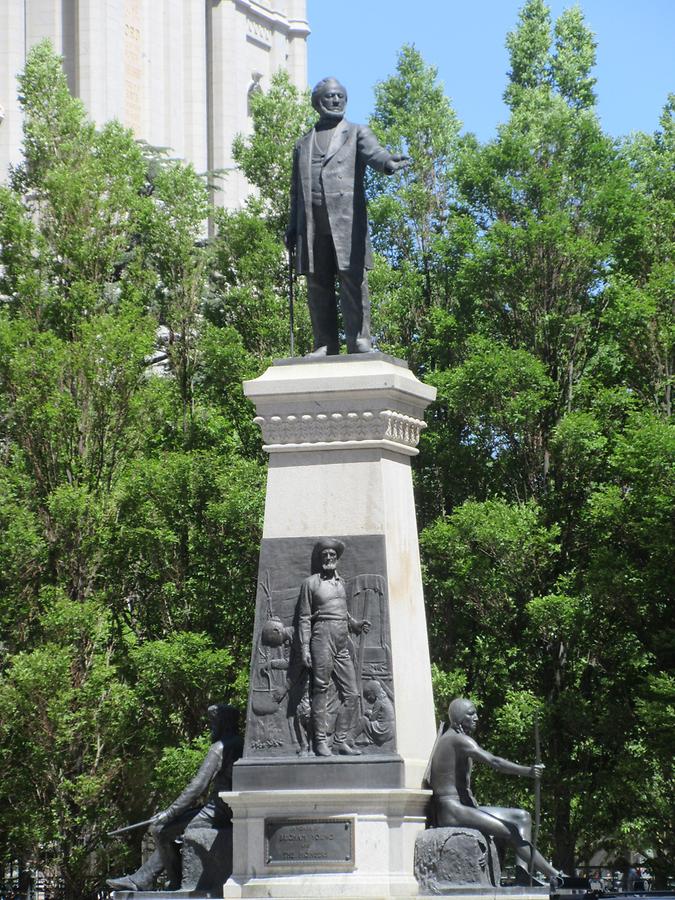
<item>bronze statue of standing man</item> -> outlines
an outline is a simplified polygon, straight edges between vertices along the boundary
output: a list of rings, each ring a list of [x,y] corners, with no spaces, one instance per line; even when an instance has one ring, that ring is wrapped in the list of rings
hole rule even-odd
[[[322,357],[339,353],[336,290],[336,278],[340,284],[339,297],[348,353],[364,353],[372,350],[367,272],[372,266],[372,253],[368,232],[364,179],[366,166],[390,175],[409,164],[407,157],[390,153],[380,145],[371,130],[365,126],[352,124],[344,119],[347,91],[335,78],[325,78],[316,85],[312,93],[312,104],[319,115],[319,120],[311,131],[298,141],[294,150],[290,218],[285,240],[289,250],[296,249],[296,271],[307,276],[309,306],[314,338],[314,348],[310,356]]]

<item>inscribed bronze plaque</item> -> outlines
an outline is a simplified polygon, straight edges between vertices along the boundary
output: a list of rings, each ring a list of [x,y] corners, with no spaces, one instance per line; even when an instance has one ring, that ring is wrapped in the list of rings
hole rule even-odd
[[[352,819],[309,820],[305,819],[265,819],[265,856],[267,864],[292,864],[305,862],[324,863],[348,863],[354,861]]]

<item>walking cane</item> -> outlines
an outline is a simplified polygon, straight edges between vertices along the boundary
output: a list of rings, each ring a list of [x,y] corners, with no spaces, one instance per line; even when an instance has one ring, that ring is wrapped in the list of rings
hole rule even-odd
[[[289,246],[288,253],[288,282],[289,304],[290,330],[290,355],[294,358],[294,268],[293,249]]]
[[[534,859],[538,842],[540,826],[541,794],[541,777],[535,777],[534,794],[535,805],[534,810],[535,815],[533,837],[531,848],[531,857],[529,869],[530,883],[531,887],[533,883],[534,865]],[[538,713],[535,709],[534,718],[535,758],[535,765],[541,764],[541,752]]]

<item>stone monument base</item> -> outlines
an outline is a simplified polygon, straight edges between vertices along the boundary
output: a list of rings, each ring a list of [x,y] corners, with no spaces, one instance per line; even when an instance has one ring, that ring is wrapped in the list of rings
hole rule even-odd
[[[516,886],[509,887],[489,888],[482,886],[469,886],[446,888],[441,894],[433,895],[450,898],[454,900],[550,900],[550,893],[549,888]],[[420,891],[418,897],[432,896]]]
[[[112,900],[216,900],[216,898],[222,898],[222,889],[210,891],[189,890],[163,891],[112,891],[111,896]]]
[[[424,829],[430,791],[399,789],[239,791],[220,794],[233,811],[234,845],[233,873],[226,883],[223,896],[227,898],[282,898],[286,900],[326,900],[338,897],[348,900],[389,900],[418,897],[418,885],[411,871],[416,836]]]
[[[477,830],[461,827],[442,827],[429,829],[416,838],[414,871],[422,895],[441,895],[457,889],[469,888],[484,891],[499,886],[501,873],[499,859],[494,842]]]

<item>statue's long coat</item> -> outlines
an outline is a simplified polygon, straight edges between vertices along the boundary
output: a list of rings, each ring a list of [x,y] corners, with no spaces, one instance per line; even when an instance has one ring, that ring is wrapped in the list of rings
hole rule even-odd
[[[391,154],[380,145],[369,127],[350,123],[343,119],[336,127],[322,166],[322,180],[328,217],[340,271],[361,271],[372,268],[372,251],[369,238],[364,185],[364,174],[367,164],[378,171],[387,171],[387,163],[393,161]],[[314,236],[311,196],[311,156],[314,128],[296,143],[293,160],[290,223],[296,234],[296,272],[306,274],[314,272],[313,248]]]

